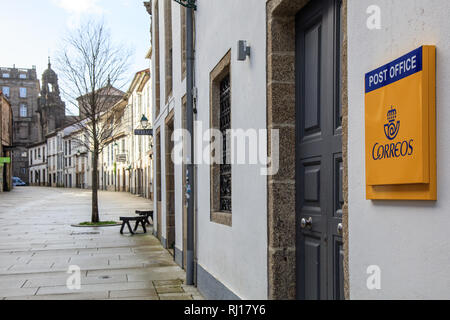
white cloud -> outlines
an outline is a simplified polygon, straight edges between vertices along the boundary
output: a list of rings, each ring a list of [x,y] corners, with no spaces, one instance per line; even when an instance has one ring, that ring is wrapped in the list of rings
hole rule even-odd
[[[63,9],[70,15],[67,23],[70,28],[74,28],[78,26],[82,16],[88,14],[102,14],[104,11],[102,7],[98,4],[99,0],[53,0],[53,3]]]

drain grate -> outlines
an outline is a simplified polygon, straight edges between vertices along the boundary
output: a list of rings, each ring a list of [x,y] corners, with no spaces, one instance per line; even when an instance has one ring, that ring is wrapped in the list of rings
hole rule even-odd
[[[108,276],[100,276],[99,279],[109,279],[112,277]]]
[[[81,232],[77,233],[71,233],[71,235],[96,235],[101,233],[99,232]]]

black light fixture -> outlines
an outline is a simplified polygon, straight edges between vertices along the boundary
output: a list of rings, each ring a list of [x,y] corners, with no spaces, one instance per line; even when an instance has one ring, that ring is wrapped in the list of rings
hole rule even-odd
[[[173,0],[176,2],[187,8],[191,8],[195,10],[197,9],[196,2],[195,0]]]
[[[238,43],[238,61],[244,61],[248,58],[246,57],[250,57],[251,53],[251,49],[247,41],[241,40],[239,40]]]
[[[146,116],[144,115],[143,115],[140,121],[142,127],[145,129],[148,127],[149,122]]]

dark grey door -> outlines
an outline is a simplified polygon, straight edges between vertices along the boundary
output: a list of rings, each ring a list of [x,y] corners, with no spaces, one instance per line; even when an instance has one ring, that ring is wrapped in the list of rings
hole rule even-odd
[[[313,0],[297,14],[296,21],[296,156],[296,183],[297,187],[296,206],[297,230],[297,299],[343,299],[343,249],[341,231],[343,198],[342,193],[342,122],[339,81],[340,77],[340,27],[341,3],[337,0]]]

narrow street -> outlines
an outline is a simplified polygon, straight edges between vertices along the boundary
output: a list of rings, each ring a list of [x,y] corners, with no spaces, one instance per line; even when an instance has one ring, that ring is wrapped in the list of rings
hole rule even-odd
[[[0,193],[0,299],[107,299],[158,300],[203,299],[195,288],[182,285],[185,278],[185,272],[175,264],[172,257],[152,234],[152,228],[148,228],[148,233],[131,236],[127,234],[119,235],[120,227],[88,228],[77,228],[70,225],[90,220],[90,191],[86,190],[31,187],[17,187],[10,193]],[[118,221],[120,216],[133,216],[136,209],[148,209],[153,207],[152,203],[145,199],[127,193],[99,192],[100,217],[101,221]],[[66,283],[71,274],[67,273],[69,266],[78,266],[81,270],[81,290],[69,290]]]

